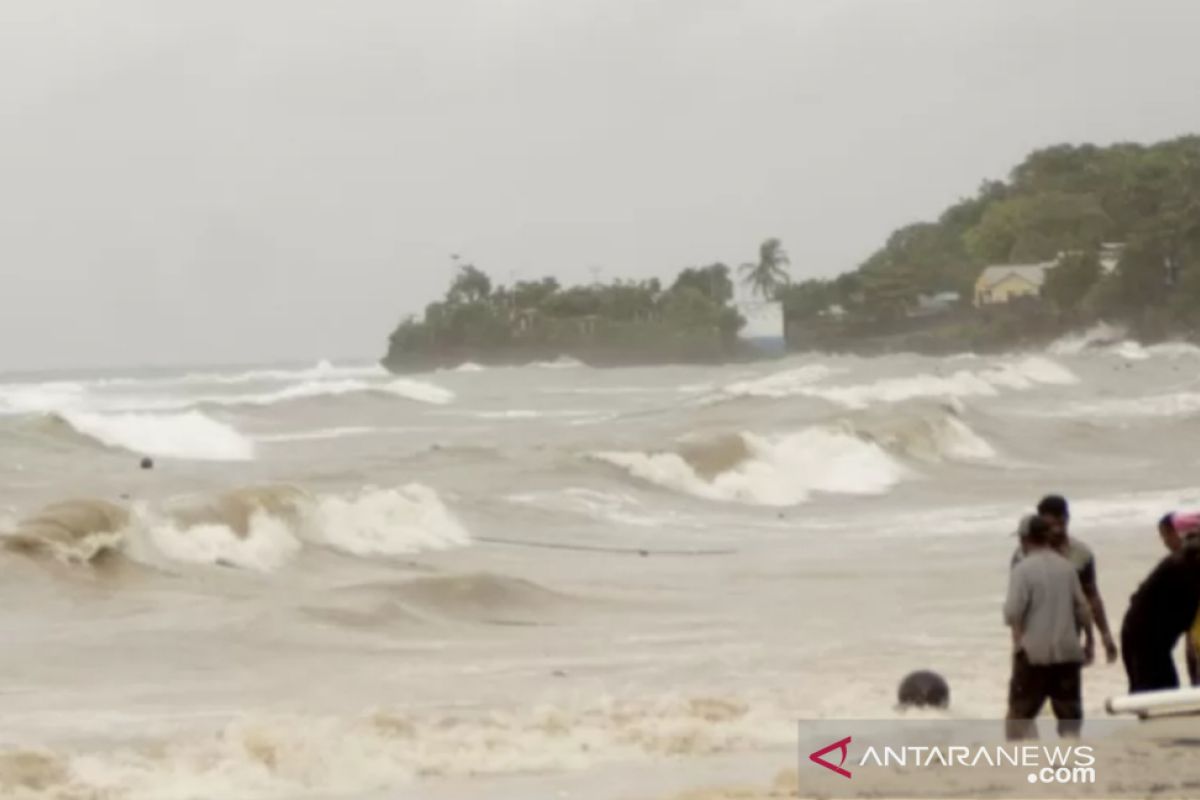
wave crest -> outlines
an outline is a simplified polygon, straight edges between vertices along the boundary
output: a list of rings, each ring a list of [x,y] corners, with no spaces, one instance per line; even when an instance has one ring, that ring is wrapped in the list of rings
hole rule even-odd
[[[623,469],[635,477],[663,487],[706,499],[766,506],[790,506],[805,502],[813,492],[852,494],[881,494],[903,479],[906,469],[878,445],[846,433],[822,428],[810,428],[791,435],[771,437],[745,433],[685,444],[679,451],[657,452],[600,452],[592,457]]]
[[[167,414],[63,412],[58,417],[78,433],[105,446],[123,449],[137,454],[188,460],[245,461],[254,459],[255,449],[253,441],[228,424],[216,420],[197,410],[178,414]]]

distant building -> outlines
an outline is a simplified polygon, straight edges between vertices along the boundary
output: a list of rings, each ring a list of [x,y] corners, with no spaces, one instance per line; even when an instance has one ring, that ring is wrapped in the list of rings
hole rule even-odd
[[[747,320],[739,335],[742,339],[753,344],[761,349],[773,352],[782,352],[786,349],[784,316],[782,303],[773,301],[743,301],[736,303],[737,311]]]
[[[1046,273],[1058,264],[1057,260],[1035,264],[1019,265],[994,265],[985,268],[975,283],[974,303],[977,307],[1007,303],[1016,298],[1026,296],[1038,296],[1045,281]]]

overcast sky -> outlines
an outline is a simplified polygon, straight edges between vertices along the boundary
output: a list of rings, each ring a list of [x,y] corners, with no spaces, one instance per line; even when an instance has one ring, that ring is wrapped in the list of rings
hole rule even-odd
[[[1196,44],[1200,3],[1183,0],[294,0],[3,0],[0,4],[0,370],[379,357],[393,324],[441,292],[451,271],[450,254],[459,252],[501,280],[553,274],[566,281],[587,279],[593,266],[610,276],[667,276],[687,265],[748,260],[763,237],[782,237],[799,278],[852,269],[900,224],[931,217],[989,177],[1002,177],[1030,148],[1063,141],[1154,140],[1200,130]]]

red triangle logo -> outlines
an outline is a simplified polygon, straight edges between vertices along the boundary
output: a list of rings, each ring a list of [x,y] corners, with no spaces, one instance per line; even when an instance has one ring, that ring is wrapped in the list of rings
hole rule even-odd
[[[853,741],[851,736],[846,738],[825,747],[809,755],[809,760],[848,779],[852,777],[851,772],[842,768],[848,756],[848,745]],[[841,757],[837,765],[825,760],[823,757],[834,751],[840,751]]]

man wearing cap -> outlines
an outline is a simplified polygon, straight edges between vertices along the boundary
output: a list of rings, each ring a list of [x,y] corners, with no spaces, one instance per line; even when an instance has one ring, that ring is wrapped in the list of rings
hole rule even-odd
[[[1014,650],[1005,735],[1011,740],[1029,738],[1036,735],[1035,719],[1048,698],[1057,719],[1060,736],[1077,736],[1083,724],[1081,674],[1085,653],[1078,634],[1081,627],[1086,632],[1088,649],[1093,645],[1090,610],[1074,566],[1051,546],[1051,525],[1041,516],[1031,516],[1022,520],[1021,526],[1024,555],[1011,570],[1003,612],[1005,622],[1012,630]]]
[[[1051,525],[1051,544],[1075,567],[1095,625],[1099,632],[1108,663],[1114,663],[1119,657],[1118,649],[1110,628],[1103,600],[1099,592],[1094,554],[1086,544],[1069,535],[1070,512],[1067,500],[1060,495],[1047,495],[1038,503],[1037,513]],[[1089,646],[1085,654],[1085,663],[1091,663],[1094,659],[1094,646]],[[1014,566],[1023,558],[1023,550],[1019,547],[1012,560]]]

